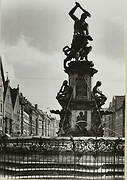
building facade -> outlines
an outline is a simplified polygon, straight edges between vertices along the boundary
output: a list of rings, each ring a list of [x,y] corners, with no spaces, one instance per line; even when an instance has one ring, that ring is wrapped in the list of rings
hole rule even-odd
[[[9,135],[14,137],[21,136],[52,136],[52,137],[56,136],[56,132],[58,131],[58,121],[54,118],[49,115],[38,108],[37,104],[33,105],[32,104],[31,102],[27,100],[27,98],[23,96],[23,94],[19,92],[19,86],[18,84],[17,88],[13,88],[10,86],[10,82],[8,78],[8,76],[6,81],[5,82],[4,76],[4,72],[2,64],[2,60],[0,57],[0,134],[4,134]]]
[[[111,103],[110,104],[108,110],[113,112],[111,113],[113,114],[105,115],[103,116],[103,120],[105,125],[104,128],[104,136],[109,137],[124,137],[125,133],[124,130],[125,132],[125,96],[114,96]]]
[[[13,108],[12,119],[12,133],[11,131],[12,135],[11,133],[12,136],[16,136],[20,134],[20,122],[21,124],[20,117],[20,112],[19,97],[19,85],[17,88],[13,88],[13,90],[10,86],[11,94],[12,104]]]
[[[4,95],[4,111],[3,115],[4,113],[3,124],[3,129],[4,133],[9,134],[13,133],[12,132],[12,127],[13,119],[12,121],[13,115],[13,107],[12,103],[11,92],[10,83],[8,79],[5,81],[4,88],[5,86]]]
[[[21,92],[20,97],[20,109],[21,127],[21,135],[26,136],[56,136],[56,133],[58,130],[56,123],[57,122],[56,118],[54,118],[50,116],[49,115],[38,108],[37,104],[36,103],[34,107],[22,94]]]

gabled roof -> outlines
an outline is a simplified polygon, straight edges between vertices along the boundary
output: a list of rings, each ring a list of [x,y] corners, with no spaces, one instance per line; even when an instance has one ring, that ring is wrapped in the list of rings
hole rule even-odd
[[[115,100],[115,107],[117,111],[119,108],[121,108],[121,105],[122,107],[125,99],[125,96],[114,96],[113,99],[114,102]]]
[[[9,80],[7,79],[4,83],[4,101],[5,99],[7,90],[9,86]]]
[[[2,76],[3,84],[5,83],[4,73],[3,69],[2,60],[0,56],[0,68]]]
[[[14,109],[15,104],[16,100],[19,90],[19,88],[13,88],[13,89],[10,87],[11,96],[13,108]]]

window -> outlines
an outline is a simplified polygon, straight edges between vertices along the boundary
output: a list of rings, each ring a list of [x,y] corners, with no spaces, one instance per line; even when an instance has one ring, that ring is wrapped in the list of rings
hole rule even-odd
[[[3,112],[3,108],[2,110],[3,107],[1,102],[0,107],[0,112]]]

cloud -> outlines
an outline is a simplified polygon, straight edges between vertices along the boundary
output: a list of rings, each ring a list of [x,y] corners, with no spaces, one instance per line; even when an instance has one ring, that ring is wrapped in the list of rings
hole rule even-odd
[[[73,22],[68,15],[69,10],[74,6],[74,1],[70,0],[71,1],[65,0],[63,1],[55,0],[50,1],[46,0],[19,0],[17,3],[17,0],[10,0],[12,1],[4,0],[2,4],[2,38],[4,42],[11,45],[15,45],[19,40],[22,35],[31,39],[31,45],[43,51],[44,52],[49,53],[58,50],[60,52],[65,45],[70,45],[71,43],[73,32]],[[122,1],[122,2],[114,0],[110,1],[101,0],[95,1],[90,0],[86,2],[83,0],[78,1],[88,10],[91,12],[92,16],[88,21],[90,28],[90,33],[94,40],[93,45],[95,45],[96,52],[104,54],[105,56],[115,54],[116,52],[116,56],[121,56],[121,53],[123,53],[124,44],[124,38],[125,32],[123,32],[123,28],[125,19],[125,8],[127,4],[125,0]],[[114,52],[107,50],[106,46],[110,47],[115,47]],[[108,39],[110,42],[109,44]]]
[[[12,86],[15,86],[15,82],[19,83],[20,85],[20,90],[25,93],[25,95],[35,103],[37,103],[40,105],[45,104],[45,107],[47,104],[47,107],[55,104],[55,98],[56,94],[60,87],[63,80],[67,78],[67,76],[63,73],[62,69],[63,63],[63,59],[64,57],[57,52],[55,52],[51,54],[47,54],[39,50],[32,46],[27,42],[27,38],[23,37],[22,36],[15,46],[6,46],[6,44],[3,44],[3,50],[4,58],[8,61],[9,67],[8,65],[9,76],[10,80],[11,78]],[[11,66],[13,69],[13,73],[11,73],[10,68]],[[12,75],[15,74],[15,76]]]
[[[63,15],[63,11],[61,11],[61,5],[63,4],[59,4],[59,6],[51,6],[51,2],[49,7],[47,4],[49,4],[44,2],[46,1],[38,1],[35,6],[32,5],[30,1],[24,3],[20,1],[20,4],[16,3],[16,1],[13,1],[14,5],[16,5],[9,8],[9,4],[5,5],[3,3],[2,20],[2,39],[8,44],[12,45],[16,44],[20,37],[20,36],[24,35],[25,37],[29,37],[30,40],[31,38],[31,45],[37,48],[46,52],[52,52],[57,50],[57,49],[61,50],[64,46],[62,42],[64,40],[62,39],[67,39],[69,32],[66,27],[67,27],[67,21],[66,23],[65,18]],[[8,11],[3,9],[7,6],[8,7]],[[36,1],[32,1],[34,5]]]
[[[110,20],[105,20],[105,24],[103,26],[103,33],[100,37],[100,41],[99,46],[98,48],[100,49],[99,53],[105,55],[112,60],[118,60],[123,57],[124,59],[125,57],[125,51],[126,47],[125,44],[126,46],[125,34],[123,26],[122,26],[117,22],[115,22],[109,19]]]
[[[67,77],[63,70],[63,59],[65,58],[61,49],[66,45],[70,45],[73,34],[73,25],[74,23],[68,15],[69,10],[73,7],[75,1],[69,0],[60,1],[58,0],[47,1],[49,0],[10,0],[3,0],[2,7],[2,32],[3,56],[6,61],[7,66],[5,65],[10,77],[12,83],[15,87],[16,82],[20,84],[20,89],[24,94],[29,99],[34,103],[38,103],[41,107],[43,105],[47,107],[57,107],[59,106],[55,98],[63,80]],[[127,1],[106,0],[101,0],[84,2],[84,0],[78,0],[93,16],[87,20],[89,27],[90,34],[94,40],[91,44],[93,47],[92,51],[89,56],[89,60],[91,60],[95,63],[95,67],[100,71],[95,76],[93,81],[102,80],[102,89],[109,98],[114,95],[120,95],[125,91],[124,82],[125,66],[124,62],[125,56],[125,13],[125,8],[127,4]]]

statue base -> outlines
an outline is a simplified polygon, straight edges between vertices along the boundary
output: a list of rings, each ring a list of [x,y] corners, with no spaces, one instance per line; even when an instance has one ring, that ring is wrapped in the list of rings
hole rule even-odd
[[[64,71],[68,74],[69,78],[69,85],[72,89],[72,93],[71,97],[67,103],[66,101],[67,107],[67,111],[71,112],[68,115],[65,111],[64,117],[61,118],[60,127],[59,131],[58,136],[72,136],[76,137],[87,136],[102,136],[103,134],[103,130],[101,126],[100,127],[101,122],[99,114],[96,111],[96,105],[94,100],[93,99],[91,91],[91,83],[93,75],[98,72],[94,67],[94,63],[91,61],[71,61],[65,69]]]

